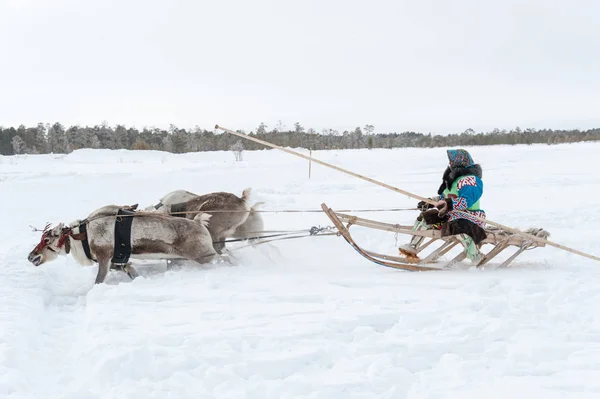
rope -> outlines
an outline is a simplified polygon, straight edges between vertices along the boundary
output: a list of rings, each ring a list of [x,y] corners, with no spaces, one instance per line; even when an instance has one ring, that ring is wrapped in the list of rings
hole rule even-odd
[[[296,238],[308,236],[315,236],[319,235],[324,232],[330,232],[335,230],[334,226],[320,227],[314,226],[309,229],[303,230],[289,231],[285,231],[278,234],[274,234],[263,236],[259,236],[239,238],[225,240],[219,241],[213,241],[213,243],[226,243],[244,241],[258,240],[260,239],[277,237],[295,235],[296,233],[297,236],[291,238]],[[298,235],[304,233],[305,235]]]
[[[324,236],[337,236],[340,234],[337,232],[325,232],[325,233],[314,235],[311,234],[307,235],[298,235],[286,237],[277,238],[265,240],[255,243],[249,244],[232,249],[228,249],[228,251],[236,251],[245,248],[250,247],[254,247],[258,245],[281,240],[286,240],[298,238],[303,238],[319,236],[319,237]],[[333,227],[329,227],[326,229],[334,229]]]
[[[258,213],[323,213],[323,209],[307,209],[303,210],[285,209],[280,210],[254,210],[250,211],[246,210],[206,210],[190,211],[168,212],[169,215],[204,213],[245,213],[249,212]],[[410,211],[420,210],[417,208],[375,208],[373,209],[346,209],[336,210],[336,212],[347,212],[345,213],[354,212],[387,212]],[[139,214],[161,214],[161,212],[135,211]],[[124,216],[136,216],[135,215],[121,215]]]
[[[231,239],[227,240],[217,241],[213,241],[213,244],[217,244],[243,241],[260,239],[265,238],[269,238],[282,236],[286,236],[292,234],[296,234],[294,233],[282,233],[278,234],[273,234],[264,236],[260,236],[248,237]]]
[[[324,210],[312,210],[254,210],[250,211],[246,210],[235,210],[231,211],[227,210],[212,210],[208,211],[204,210],[194,211],[186,211],[167,213],[137,210],[134,214],[128,215],[129,214],[119,215],[119,217],[134,217],[140,215],[162,215],[166,216],[182,214],[214,213],[246,213],[250,212],[271,213],[322,213]],[[336,211],[339,212],[382,212],[405,211],[411,211],[420,210],[417,208],[384,208],[380,209],[358,209],[354,210],[350,209]],[[101,214],[91,218],[87,219],[88,223],[90,221],[108,217],[116,217],[116,214],[112,215]],[[35,227],[30,226],[33,231],[39,231]]]
[[[238,211],[218,210],[202,211],[204,210],[196,211],[187,211],[168,213],[167,214],[159,212],[143,211],[137,211],[133,214],[117,215],[120,217],[134,217],[138,215],[163,215],[167,216],[181,214],[214,213],[258,212],[263,213],[322,213],[324,210],[312,210],[263,210],[262,211],[256,210],[250,211],[246,210]],[[358,209],[354,210],[350,209],[343,210],[339,210],[336,212],[343,212],[347,213],[352,212],[383,212],[406,211],[411,211],[420,210],[417,208],[383,208],[381,209]],[[117,217],[116,213],[113,215],[100,214],[88,219],[84,219],[88,222],[99,219],[109,217]],[[29,227],[34,231],[45,231],[30,225]],[[46,230],[50,226],[49,222],[45,228]]]

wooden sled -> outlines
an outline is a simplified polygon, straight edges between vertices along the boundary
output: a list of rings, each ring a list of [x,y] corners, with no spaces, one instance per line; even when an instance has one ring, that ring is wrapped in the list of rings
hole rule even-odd
[[[413,226],[385,223],[336,212],[323,203],[321,206],[323,210],[333,223],[342,237],[361,255],[372,262],[383,266],[411,271],[433,271],[448,270],[454,265],[466,259],[466,251],[462,251],[448,262],[444,263],[439,262],[440,258],[450,251],[457,245],[461,245],[460,236],[442,236],[440,230],[419,230],[413,231]],[[353,240],[349,230],[352,225],[414,236],[423,236],[427,238],[416,248],[417,256],[413,257],[384,255],[363,249]],[[479,268],[483,266],[509,247],[517,247],[516,251],[498,267],[506,267],[523,252],[538,247],[544,247],[545,244],[493,227],[486,227],[487,238],[481,244],[480,251],[486,245],[492,245],[491,250],[476,262],[475,266]],[[442,245],[422,259],[418,258],[418,254],[435,242]],[[542,229],[532,228],[525,232],[543,238],[549,237],[549,233]]]

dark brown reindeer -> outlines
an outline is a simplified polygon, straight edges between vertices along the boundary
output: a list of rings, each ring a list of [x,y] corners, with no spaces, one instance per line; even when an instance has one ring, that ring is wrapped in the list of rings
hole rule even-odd
[[[225,242],[226,238],[233,237],[237,229],[246,222],[251,212],[251,208],[248,202],[251,192],[251,188],[248,188],[243,191],[241,198],[234,194],[225,192],[217,192],[201,195],[197,195],[181,190],[176,193],[170,193],[163,197],[160,203],[155,206],[157,212],[192,219],[200,212],[211,215],[207,228],[213,240],[213,245],[217,253],[222,254],[225,247]],[[170,202],[181,198],[189,198],[195,196],[190,199],[180,202]],[[256,212],[252,219],[261,218]],[[163,203],[163,199],[166,202],[172,203]],[[171,201],[166,201],[168,197]],[[256,225],[256,221],[252,222]],[[262,225],[262,219],[260,221]]]
[[[124,207],[109,205],[94,211],[85,220],[77,220],[68,225],[62,223],[50,229],[48,224],[43,231],[41,241],[29,254],[28,260],[36,266],[49,262],[57,258],[59,254],[71,254],[78,263],[83,266],[99,265],[95,283],[103,283],[111,266],[114,254],[115,232],[115,221],[117,217],[131,217],[131,259],[185,259],[202,264],[209,263],[222,257],[213,248],[211,236],[206,227],[211,215],[196,212],[190,220],[183,218],[175,218],[156,213],[137,212],[132,216],[117,216],[119,209],[135,210],[136,206]],[[132,278],[138,277],[135,269],[128,262],[122,269]]]

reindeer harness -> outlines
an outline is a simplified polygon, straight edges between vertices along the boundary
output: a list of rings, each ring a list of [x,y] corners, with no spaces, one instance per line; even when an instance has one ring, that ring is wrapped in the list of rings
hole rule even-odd
[[[132,252],[131,239],[131,230],[133,218],[135,211],[124,209],[119,209],[115,219],[114,238],[114,247],[112,263],[118,265],[126,265]],[[92,261],[97,262],[97,260],[92,256],[87,234],[87,225],[90,221],[86,218],[81,221],[77,226],[64,227],[61,231],[57,246],[58,251],[64,247],[67,254],[70,253],[71,248],[69,238],[82,242],[82,247],[87,258]],[[40,242],[34,250],[39,251],[46,247],[51,251],[56,253],[57,251],[48,245],[45,240],[47,236],[49,225],[46,225]],[[79,233],[73,233],[73,228],[79,228]]]
[[[115,221],[114,238],[115,238],[114,245],[113,257],[110,261],[114,264],[125,265],[129,260],[132,251],[131,242],[131,229],[133,218],[135,211],[120,208]]]
[[[89,220],[85,219],[80,221],[79,225],[72,227],[66,227],[62,229],[57,246],[58,251],[64,246],[67,254],[70,253],[70,243],[69,238],[82,242],[82,245],[86,256],[89,260],[96,261],[92,256],[87,236],[86,226]],[[43,231],[42,237],[40,243],[33,249],[36,251],[40,251],[46,247],[51,251],[56,253],[57,251],[48,245],[45,240],[47,236],[50,225],[48,223]],[[79,228],[79,233],[73,233],[73,227]]]

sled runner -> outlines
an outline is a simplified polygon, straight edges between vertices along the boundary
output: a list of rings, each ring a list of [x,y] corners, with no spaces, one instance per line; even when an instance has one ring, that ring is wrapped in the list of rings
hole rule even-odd
[[[466,259],[466,251],[462,251],[448,262],[440,262],[440,259],[456,246],[461,244],[463,237],[459,235],[442,237],[441,230],[413,230],[413,226],[385,223],[336,212],[323,203],[322,208],[342,236],[360,255],[373,262],[383,266],[412,271],[420,271],[447,270]],[[353,225],[402,234],[423,236],[427,238],[416,249],[417,255],[436,242],[439,246],[423,258],[415,257],[385,255],[363,249],[353,239],[349,230]],[[509,247],[513,247],[517,250],[498,267],[506,267],[525,251],[540,247],[545,247],[544,243],[531,240],[495,227],[487,226],[485,230],[488,236],[481,244],[481,250],[486,244],[493,247],[475,262],[476,267],[482,267]],[[532,228],[525,231],[529,234],[542,238],[548,237],[550,233],[540,228]]]

